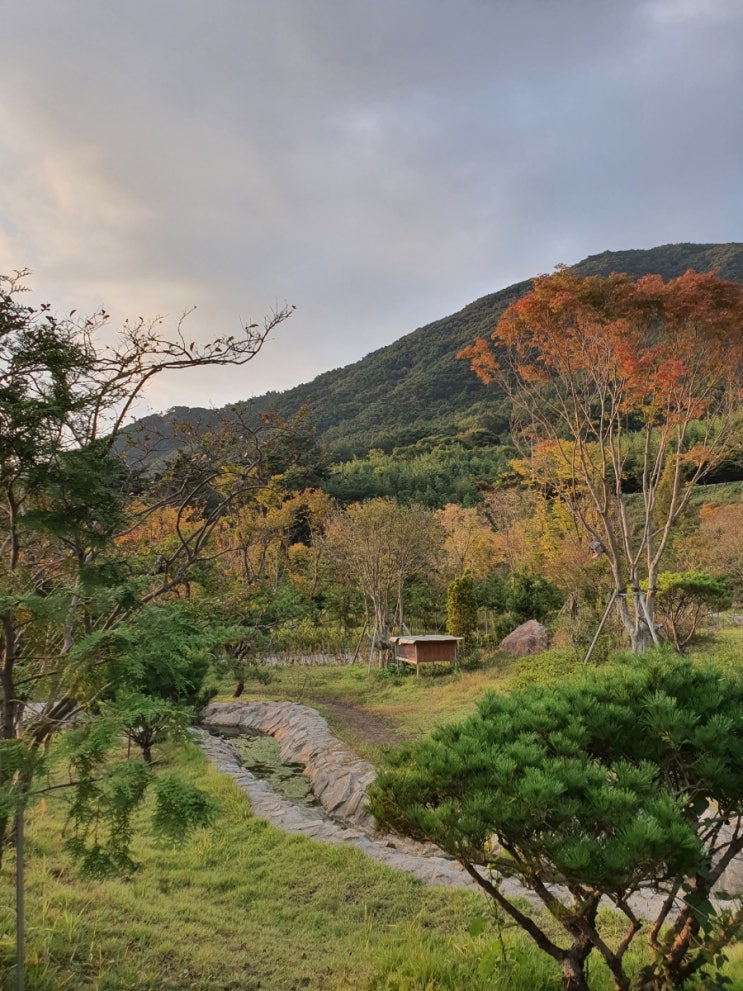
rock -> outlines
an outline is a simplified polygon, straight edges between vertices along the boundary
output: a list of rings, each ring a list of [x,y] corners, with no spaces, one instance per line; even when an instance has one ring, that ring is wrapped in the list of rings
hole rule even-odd
[[[349,775],[336,776],[330,769],[326,769],[317,775],[312,783],[313,792],[320,800],[329,813],[335,813],[347,803],[353,792],[351,779]]]
[[[549,642],[549,635],[546,627],[534,620],[529,620],[518,627],[505,637],[499,645],[499,649],[519,657],[526,656],[546,649]]]

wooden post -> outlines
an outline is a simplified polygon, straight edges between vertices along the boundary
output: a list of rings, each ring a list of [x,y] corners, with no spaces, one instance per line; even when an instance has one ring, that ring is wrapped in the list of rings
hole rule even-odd
[[[361,644],[368,627],[368,619],[366,619],[358,642],[354,653],[351,662],[352,664],[356,662],[356,660],[359,655]]]
[[[375,626],[371,638],[371,645],[368,664],[368,673],[370,673],[372,664],[375,643],[376,639],[377,631],[377,626],[375,622]]]
[[[616,598],[617,594],[616,590],[613,590],[608,603],[604,614],[602,618],[592,641],[584,658],[583,663],[587,663],[595,646],[599,636],[608,617],[611,608]]]

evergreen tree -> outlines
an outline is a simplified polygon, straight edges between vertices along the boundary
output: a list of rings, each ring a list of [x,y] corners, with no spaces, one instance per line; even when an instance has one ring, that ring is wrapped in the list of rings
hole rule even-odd
[[[720,907],[712,900],[727,867],[743,850],[743,764],[743,682],[739,676],[674,657],[653,654],[548,686],[533,687],[505,696],[490,694],[479,704],[477,713],[463,723],[437,728],[430,737],[392,754],[370,793],[370,808],[380,825],[435,844],[459,861],[487,895],[561,966],[565,991],[588,991],[586,972],[590,953],[600,954],[620,991],[657,991],[680,987],[703,974],[711,980],[728,941],[743,928],[743,906]],[[643,927],[633,896],[648,890],[655,895],[654,918],[646,931],[651,952],[647,964],[634,978],[626,962],[627,950]],[[501,883],[513,877],[532,890],[554,921],[548,926],[529,903],[513,898]],[[599,925],[598,912],[604,898],[619,912],[610,934]]]
[[[449,585],[447,591],[447,622],[446,629],[448,634],[470,640],[476,634],[478,621],[476,587],[474,577],[467,568],[462,576],[453,580]]]

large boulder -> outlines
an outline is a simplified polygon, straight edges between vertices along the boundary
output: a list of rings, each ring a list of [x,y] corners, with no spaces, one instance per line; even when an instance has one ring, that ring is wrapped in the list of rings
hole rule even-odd
[[[549,635],[546,627],[535,620],[529,620],[518,627],[505,637],[499,645],[499,649],[518,657],[531,655],[547,648],[549,641]]]

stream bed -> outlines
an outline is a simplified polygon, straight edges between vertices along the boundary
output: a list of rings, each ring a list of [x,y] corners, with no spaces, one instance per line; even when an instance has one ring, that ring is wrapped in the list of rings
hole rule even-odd
[[[285,764],[281,759],[279,743],[271,736],[257,732],[227,731],[223,728],[218,732],[210,730],[212,734],[228,741],[242,766],[256,777],[267,782],[281,796],[297,805],[309,807],[319,807],[320,803],[312,792],[308,779],[303,774],[302,764]]]

